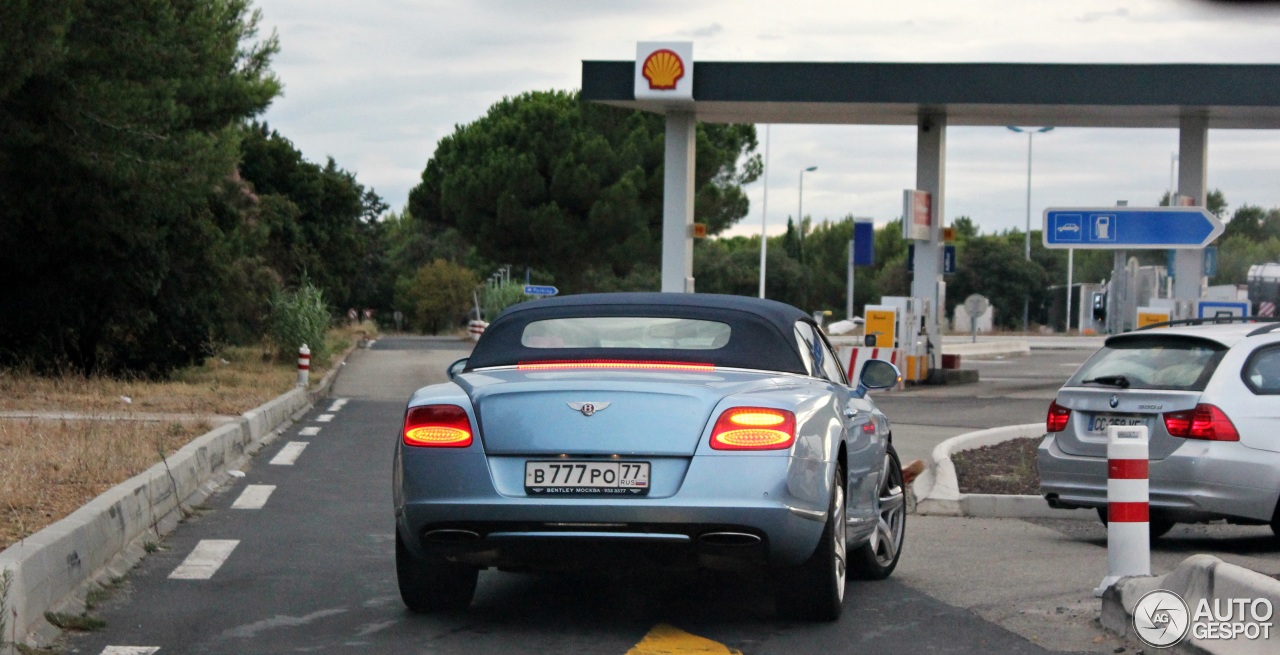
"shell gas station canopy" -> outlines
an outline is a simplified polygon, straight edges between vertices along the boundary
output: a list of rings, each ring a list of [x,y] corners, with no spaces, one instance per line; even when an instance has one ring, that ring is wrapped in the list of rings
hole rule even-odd
[[[944,115],[949,125],[980,126],[1035,124],[1062,127],[1178,127],[1189,113],[1207,119],[1209,129],[1280,129],[1280,65],[1120,64],[1038,64],[698,62],[692,64],[692,102],[683,108],[704,122],[905,125],[916,124],[922,115]],[[659,98],[635,96],[636,61],[583,61],[582,96],[585,100],[633,109],[666,113],[671,105]]]
[[[661,286],[663,292],[692,292],[693,178],[696,122],[762,124],[917,125],[917,170],[914,194],[927,197],[923,211],[912,211],[914,250],[912,296],[923,300],[921,328],[929,353],[940,352],[939,307],[946,302],[942,274],[942,222],[945,218],[946,131],[948,126],[1050,125],[1056,127],[1175,128],[1179,130],[1178,194],[1195,206],[1204,206],[1206,194],[1208,129],[1280,129],[1280,65],[1212,64],[824,63],[796,62],[695,62],[690,42],[640,42],[635,61],[583,61],[581,97],[587,101],[666,115]],[[1204,271],[1202,250],[1178,250],[1174,262],[1174,299],[1193,302],[1201,295]]]

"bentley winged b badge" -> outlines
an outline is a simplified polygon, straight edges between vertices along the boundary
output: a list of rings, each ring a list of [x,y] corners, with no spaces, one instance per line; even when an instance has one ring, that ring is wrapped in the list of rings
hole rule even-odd
[[[610,406],[612,402],[569,402],[568,405],[571,409],[581,412],[583,415],[588,417],[597,412],[602,411]]]

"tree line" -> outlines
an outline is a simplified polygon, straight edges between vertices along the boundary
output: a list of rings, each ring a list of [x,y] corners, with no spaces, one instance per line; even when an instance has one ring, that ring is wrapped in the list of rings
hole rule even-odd
[[[376,296],[370,268],[380,245],[376,220],[386,204],[332,161],[323,166],[306,162],[288,140],[256,120],[282,89],[269,64],[280,47],[275,35],[259,36],[260,15],[247,0],[46,0],[0,4],[0,155],[0,272],[5,290],[0,315],[0,364],[37,370],[158,376],[203,359],[220,344],[261,342],[274,294],[311,280],[332,303]]]
[[[529,272],[534,283],[556,285],[564,292],[659,289],[660,268],[663,117],[584,103],[570,92],[535,92],[501,100],[484,116],[442,140],[410,197],[405,211],[394,217],[398,258],[392,269],[411,270],[433,263],[417,278],[417,288],[431,288],[434,302],[409,301],[405,293],[415,286],[402,282],[400,298],[419,326],[439,329],[441,316],[461,317],[475,301],[470,291],[482,276],[505,264]],[[1021,329],[1023,299],[1028,299],[1032,322],[1044,324],[1067,276],[1068,252],[1043,248],[1040,230],[1031,231],[1031,259],[1024,257],[1026,232],[1015,230],[980,235],[975,219],[961,215],[950,222],[956,233],[957,273],[946,277],[948,304],[953,306],[975,292],[992,299],[997,326]],[[846,257],[854,223],[852,216],[816,223],[809,217],[789,217],[786,233],[768,238],[766,296],[811,311],[831,310],[841,316],[846,303]],[[698,125],[695,217],[717,236],[749,213],[742,186],[755,181],[762,172],[754,125]],[[1280,259],[1280,211],[1243,205],[1230,216],[1221,190],[1209,193],[1207,207],[1228,223],[1219,244],[1219,270],[1211,284],[1243,284],[1249,264]],[[698,239],[694,246],[694,278],[698,292],[758,295],[760,236]],[[907,241],[902,237],[900,217],[875,230],[874,263],[856,271],[855,311],[886,296],[910,295]],[[1074,281],[1099,283],[1111,276],[1112,252],[1080,250],[1074,253]],[[1164,264],[1165,251],[1132,251],[1142,264]],[[523,300],[520,294],[494,287],[488,294],[505,294],[505,304]],[[459,278],[462,270],[479,274]]]
[[[453,331],[480,307],[487,318],[522,299],[525,270],[533,283],[556,285],[562,293],[659,289],[661,263],[664,117],[584,102],[575,91],[532,91],[504,99],[439,142],[403,208],[391,213],[382,198],[333,161],[308,162],[291,142],[260,119],[283,86],[269,67],[280,46],[275,35],[259,35],[260,15],[247,0],[50,0],[0,4],[0,273],[6,283],[0,310],[0,364],[37,370],[160,376],[212,354],[221,344],[264,344],[289,293],[338,321],[348,308],[373,309],[384,326],[397,316],[407,330]],[[1044,249],[1033,233],[1031,261],[1022,258],[1023,232],[980,235],[974,218],[955,218],[959,271],[947,280],[951,305],[973,292],[989,296],[997,307],[1019,307],[1026,296],[1042,321],[1052,285],[1065,282],[1066,254]],[[766,296],[812,311],[844,308],[846,251],[854,220],[817,221],[792,216],[785,234],[769,238]],[[744,188],[763,172],[752,125],[698,124],[696,139],[695,215],[714,238],[749,214]],[[698,292],[757,295],[760,240],[758,236],[699,239],[694,246],[694,273]],[[1280,259],[1280,212],[1244,205],[1235,210],[1220,244],[1218,283],[1243,283],[1248,264]],[[857,271],[856,308],[888,295],[908,295],[907,248],[896,219],[875,232],[875,263]],[[1110,252],[1077,252],[1075,279],[1098,282],[1110,274]],[[483,283],[500,266],[509,271],[513,284]],[[1021,318],[1011,311],[996,315],[998,323],[1013,328]],[[1226,202],[1218,192],[1209,207],[1225,217]]]

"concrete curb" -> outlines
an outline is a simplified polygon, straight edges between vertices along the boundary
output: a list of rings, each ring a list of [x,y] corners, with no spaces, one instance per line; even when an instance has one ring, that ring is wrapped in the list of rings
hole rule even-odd
[[[12,574],[7,597],[1,598],[8,630],[27,645],[49,645],[62,632],[45,619],[46,612],[82,613],[87,592],[103,583],[122,576],[146,555],[147,549],[171,531],[228,478],[226,471],[242,464],[327,393],[351,349],[335,358],[333,367],[313,390],[296,388],[199,437],[154,466],[107,491],[63,519],[0,552],[0,571]],[[4,637],[0,637],[0,652],[4,652]]]
[[[946,440],[935,447],[926,468],[913,485],[917,500],[915,510],[918,514],[991,518],[1048,518],[1093,519],[1097,516],[1091,511],[1054,509],[1049,507],[1042,497],[1031,495],[964,494],[959,491],[955,469],[950,457],[959,451],[993,445],[1019,438],[1040,436],[1045,432],[1042,422],[993,428],[967,433]]]
[[[1031,347],[1028,341],[1023,340],[1013,341],[949,342],[944,340],[942,350],[943,354],[956,354],[962,357],[977,359],[1010,355],[1026,355],[1030,353]]]
[[[1200,554],[1188,557],[1174,571],[1159,577],[1147,576],[1124,578],[1104,591],[1101,621],[1104,627],[1117,634],[1133,636],[1133,611],[1139,600],[1148,592],[1160,589],[1175,592],[1186,602],[1193,618],[1200,600],[1209,600],[1211,610],[1215,600],[1240,599],[1268,599],[1274,611],[1280,612],[1280,580],[1223,561],[1213,556]],[[1146,653],[1258,655],[1275,653],[1277,618],[1274,614],[1270,620],[1272,630],[1271,639],[1250,639],[1210,640],[1197,638],[1193,632],[1172,648],[1165,649],[1143,648]]]

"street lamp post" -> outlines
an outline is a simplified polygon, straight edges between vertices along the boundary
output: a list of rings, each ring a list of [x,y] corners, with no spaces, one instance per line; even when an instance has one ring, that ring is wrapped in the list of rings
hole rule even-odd
[[[797,225],[799,240],[802,245],[803,239],[803,213],[802,209],[803,205],[803,181],[805,172],[812,172],[817,170],[817,166],[811,166],[801,170],[799,174],[799,196],[797,218]],[[801,248],[802,260],[803,262],[803,248]]]
[[[759,284],[759,298],[765,298],[766,263],[767,245],[767,216],[769,143],[771,126],[767,124],[765,141],[763,175],[763,193],[761,238]]]
[[[1026,133],[1028,138],[1027,175],[1026,208],[1026,225],[1024,254],[1027,262],[1031,260],[1030,230],[1031,222],[1031,192],[1032,170],[1032,146],[1034,134],[1043,133],[1053,130],[1052,125],[1039,128],[1022,128],[1014,126],[1007,126],[1011,131],[1019,133]],[[1029,294],[1024,300],[1024,309],[1023,318],[1024,332],[1029,332]]]
[[[797,217],[797,222],[800,223],[803,221],[803,214],[802,210],[803,202],[803,181],[805,172],[812,172],[817,170],[817,166],[811,166],[801,170],[799,174],[799,203]]]
[[[811,172],[816,170],[818,166],[810,166],[799,171],[799,200],[796,224],[800,258],[802,281],[806,280],[808,272],[804,270],[805,261],[803,240],[804,241],[803,213],[802,209],[803,205],[803,181],[805,172]],[[802,300],[807,301],[807,284],[802,282]]]

